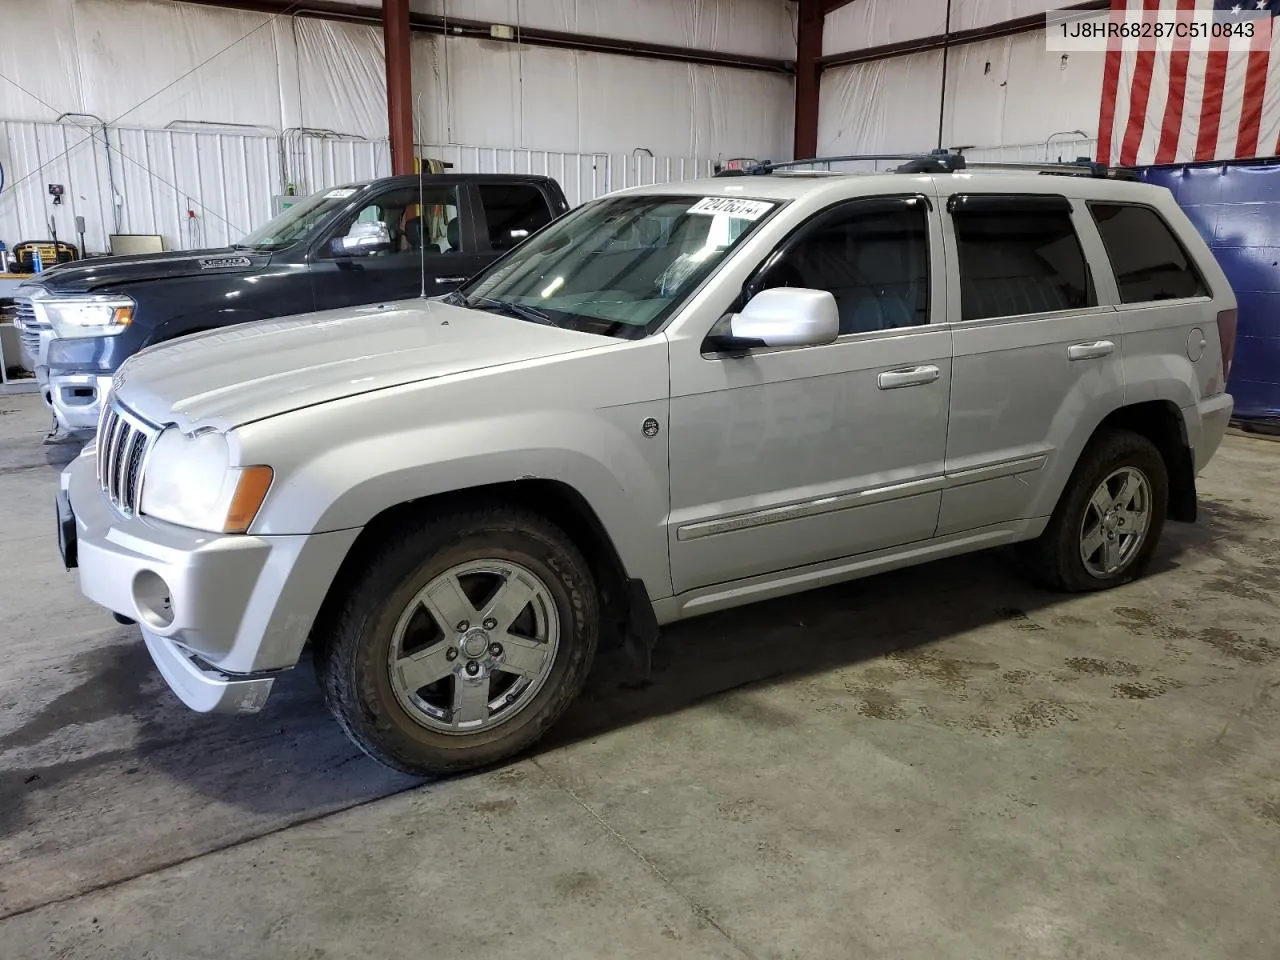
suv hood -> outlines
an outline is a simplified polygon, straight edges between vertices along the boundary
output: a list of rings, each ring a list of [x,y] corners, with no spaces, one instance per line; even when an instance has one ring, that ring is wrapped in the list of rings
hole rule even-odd
[[[136,282],[231,273],[251,273],[263,269],[270,261],[270,255],[252,251],[227,248],[91,259],[58,265],[38,275],[24,286],[40,286],[50,293],[79,293],[119,287]]]
[[[113,391],[124,405],[155,424],[175,423],[186,432],[209,426],[224,430],[294,410],[368,392],[445,376],[596,347],[610,341],[602,337],[431,301],[412,300],[249,323],[182,338],[145,349],[121,365],[113,381]]]

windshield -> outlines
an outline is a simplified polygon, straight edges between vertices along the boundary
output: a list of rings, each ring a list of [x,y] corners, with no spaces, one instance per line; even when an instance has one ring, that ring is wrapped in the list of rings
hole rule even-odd
[[[460,289],[453,301],[478,309],[507,313],[538,322],[625,338],[641,338],[655,330],[687,295],[692,292],[777,204],[767,201],[717,197],[639,195],[608,198],[585,205],[551,225]]]
[[[323,190],[291,206],[263,226],[248,234],[236,244],[236,248],[251,249],[267,252],[282,250],[298,242],[310,234],[315,227],[340,208],[344,207],[353,196],[365,187],[359,186]]]

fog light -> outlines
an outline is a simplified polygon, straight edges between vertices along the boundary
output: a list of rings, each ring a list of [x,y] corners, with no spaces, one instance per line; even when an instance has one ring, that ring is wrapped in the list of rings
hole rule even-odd
[[[133,599],[140,618],[149,626],[155,629],[164,629],[171,625],[174,619],[170,589],[167,583],[154,571],[142,570],[135,576],[133,584]]]

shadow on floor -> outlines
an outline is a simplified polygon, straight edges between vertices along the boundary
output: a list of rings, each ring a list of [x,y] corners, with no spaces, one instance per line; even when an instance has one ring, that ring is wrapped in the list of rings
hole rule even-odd
[[[406,788],[419,782],[387,770],[364,756],[344,736],[323,705],[310,662],[279,677],[265,711],[248,717],[206,716],[188,712],[164,686],[133,628],[121,628],[120,641],[88,652],[68,664],[80,683],[41,707],[14,732],[0,739],[0,762],[10,774],[0,779],[0,835],[31,825],[27,802],[40,792],[63,790],[104,767],[124,765],[124,775],[161,774],[210,799],[260,814],[293,819],[354,804]],[[603,648],[584,693],[536,750],[552,749],[654,716],[676,712],[733,690],[832,670],[894,653],[917,650],[1001,620],[1035,630],[1034,618],[1063,599],[1028,585],[1009,562],[1010,553],[996,551],[947,560],[697,618],[666,628],[654,653],[653,682],[640,689],[620,647]],[[1170,524],[1149,574],[1155,577],[1179,566],[1183,555],[1215,553],[1260,518],[1224,503],[1207,502],[1198,525]],[[2,761],[9,751],[31,747],[57,757],[61,740],[73,726],[114,717],[129,718],[135,733],[104,752],[17,770]]]

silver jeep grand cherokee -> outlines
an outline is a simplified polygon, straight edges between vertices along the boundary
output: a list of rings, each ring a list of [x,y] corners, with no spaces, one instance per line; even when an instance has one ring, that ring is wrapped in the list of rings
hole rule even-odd
[[[84,595],[138,625],[157,666],[178,696],[196,711],[255,711],[310,640],[324,697],[347,734],[374,758],[407,772],[447,772],[492,763],[536,742],[582,688],[606,617],[644,645],[669,621],[946,556],[1017,542],[1039,580],[1067,592],[1109,588],[1140,575],[1167,519],[1194,520],[1196,475],[1217,449],[1233,405],[1225,387],[1235,333],[1235,300],[1221,269],[1166,190],[1105,177],[954,173],[736,177],[632,189],[589,203],[550,225],[446,298],[360,307],[212,332],[142,351],[118,371],[95,443],[63,473],[58,528],[68,566],[77,565]]]

